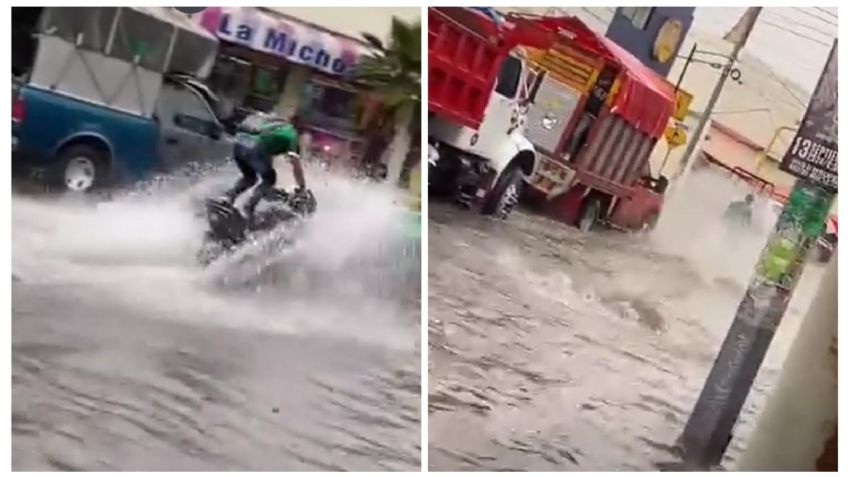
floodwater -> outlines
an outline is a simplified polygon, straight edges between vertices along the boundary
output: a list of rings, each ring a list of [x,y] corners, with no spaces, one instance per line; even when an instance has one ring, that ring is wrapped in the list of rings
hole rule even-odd
[[[236,175],[234,167],[163,179],[105,200],[13,196],[12,383],[12,461],[14,470],[414,470],[420,468],[420,251],[396,230],[402,211],[395,191],[312,169],[306,175],[319,203],[319,211],[292,248],[271,253],[261,244],[248,248],[249,252],[202,269],[194,262],[205,224],[198,212],[202,198],[221,191]]]
[[[725,230],[720,217],[729,201],[744,197],[744,189],[722,177],[703,172],[690,178],[686,188],[670,198],[660,223],[651,236],[606,232],[584,233],[535,215],[517,213],[504,223],[477,216],[448,204],[429,204],[429,469],[434,470],[656,470],[660,464],[674,461],[672,447],[682,430],[734,314],[776,214],[763,207],[756,213],[756,229],[744,234]],[[803,314],[813,296],[824,267],[809,264],[744,409],[722,466],[732,468],[743,447]]]

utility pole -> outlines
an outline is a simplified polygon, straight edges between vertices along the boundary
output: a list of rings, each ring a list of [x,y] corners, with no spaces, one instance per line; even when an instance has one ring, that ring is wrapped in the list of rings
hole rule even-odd
[[[691,168],[691,158],[708,122],[725,84],[740,53],[746,42],[763,7],[750,7],[743,16],[740,21],[726,37],[736,34],[738,35],[728,63],[723,69],[720,77],[714,88],[706,106],[686,148],[681,160],[681,171],[679,179],[684,181]]]
[[[754,472],[837,470],[835,458],[828,470],[829,462],[820,456],[828,451],[827,441],[836,434],[838,409],[837,396],[837,348],[838,320],[837,313],[838,297],[837,284],[838,254],[834,253],[814,298],[784,361],[779,378],[772,390],[744,452],[740,457],[736,470]]]
[[[837,136],[838,114],[835,107],[838,103],[836,58],[838,45],[834,41],[834,46],[792,145],[785,153],[780,169],[795,176],[797,180],[756,264],[753,274],[726,336],[677,445],[681,451],[684,470],[710,470],[719,465],[732,437],[733,429],[775,333],[786,311],[811,250],[823,230],[838,187],[838,140]],[[810,150],[820,151],[811,155]]]

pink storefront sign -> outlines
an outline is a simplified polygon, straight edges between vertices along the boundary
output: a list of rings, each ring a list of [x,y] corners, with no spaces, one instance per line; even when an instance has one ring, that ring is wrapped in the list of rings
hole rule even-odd
[[[371,53],[368,48],[345,37],[333,35],[298,22],[279,18],[253,8],[211,7],[203,11],[197,18],[198,23],[222,40],[240,44],[251,49],[279,56],[289,61],[312,67],[329,74],[343,76],[357,63],[359,57]]]

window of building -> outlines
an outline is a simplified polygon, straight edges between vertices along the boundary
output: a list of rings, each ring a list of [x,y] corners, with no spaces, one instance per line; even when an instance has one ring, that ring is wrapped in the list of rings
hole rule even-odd
[[[308,122],[320,127],[345,129],[350,130],[355,129],[359,112],[358,103],[358,93],[351,88],[319,80],[310,80],[304,86],[300,106],[301,113],[307,118]]]
[[[626,18],[637,28],[641,30],[646,29],[653,11],[653,7],[620,7],[621,14]]]
[[[245,101],[245,105],[249,108],[265,112],[270,112],[278,105],[287,77],[286,71],[268,66],[262,65],[255,65],[252,72],[252,76],[248,95]]]

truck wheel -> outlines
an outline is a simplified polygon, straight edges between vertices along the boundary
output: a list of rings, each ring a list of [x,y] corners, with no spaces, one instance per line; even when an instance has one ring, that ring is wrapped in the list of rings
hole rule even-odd
[[[656,227],[659,219],[659,215],[657,213],[653,213],[647,217],[643,223],[642,229],[648,231],[653,231]]]
[[[597,197],[590,196],[585,201],[582,207],[578,221],[578,226],[581,231],[588,232],[594,228],[600,218],[601,212],[601,200]]]
[[[515,164],[502,173],[498,180],[486,199],[482,208],[482,213],[486,215],[493,215],[499,219],[506,220],[514,207],[518,203],[524,181],[522,169]]]
[[[656,193],[661,195],[665,194],[665,193],[669,186],[669,182],[667,177],[661,175],[658,179],[654,188]]]
[[[107,161],[103,152],[91,146],[84,144],[78,144],[67,148],[61,153],[59,163],[56,172],[55,182],[62,190],[74,192],[89,192],[104,184],[107,172]]]

